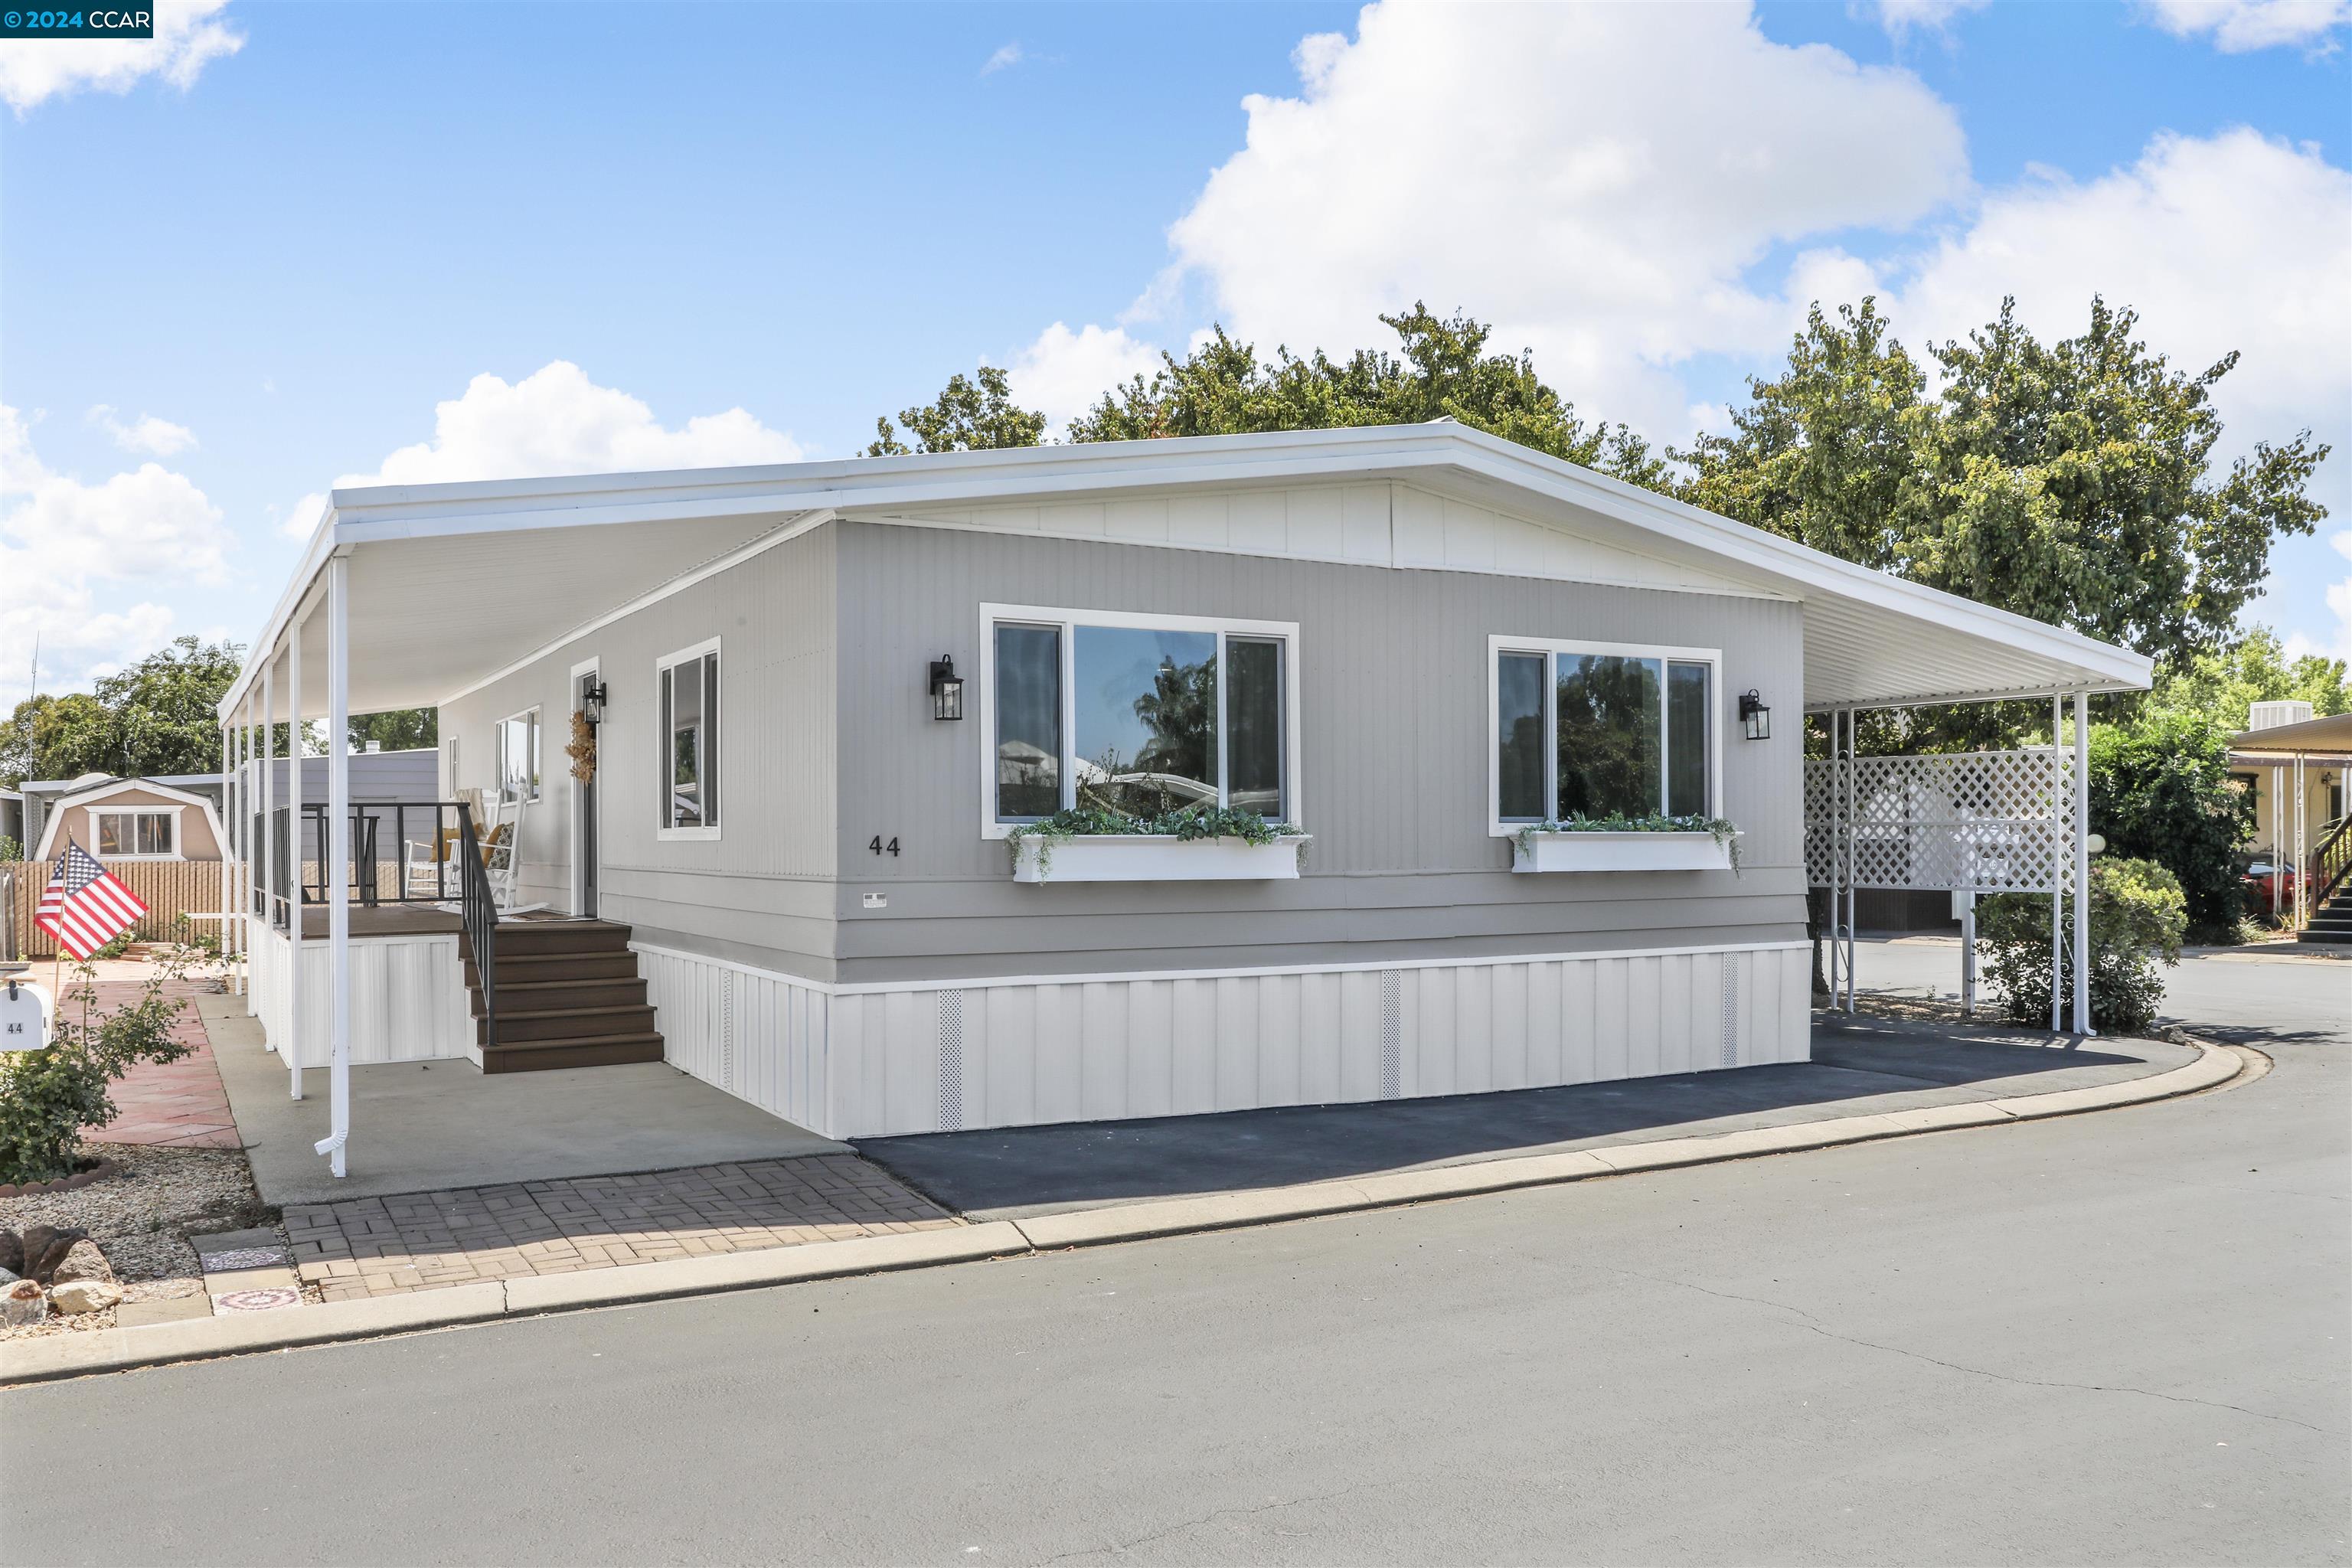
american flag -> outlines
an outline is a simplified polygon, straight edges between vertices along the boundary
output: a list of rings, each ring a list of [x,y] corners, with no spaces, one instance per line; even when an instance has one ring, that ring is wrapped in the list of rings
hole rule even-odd
[[[78,960],[85,960],[146,915],[149,908],[76,842],[68,841],[68,847],[58,857],[35,914],[35,922],[51,933],[64,951]]]

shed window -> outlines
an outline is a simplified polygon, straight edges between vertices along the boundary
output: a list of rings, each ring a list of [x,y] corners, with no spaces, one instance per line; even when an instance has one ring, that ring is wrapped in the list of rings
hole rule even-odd
[[[1066,807],[1102,808],[1140,817],[1192,807],[1228,806],[1282,821],[1294,813],[1295,626],[990,607],[987,677],[990,721],[988,824],[1032,822]]]
[[[1716,815],[1716,689],[1719,656],[1713,650],[1656,649],[1495,639],[1493,658],[1493,809],[1496,825],[1551,819]]]
[[[173,811],[91,811],[97,854],[102,858],[170,858],[177,857],[176,831],[177,813]]]
[[[715,642],[671,655],[657,663],[661,785],[658,795],[661,814],[660,829],[664,837],[717,837],[720,823],[720,708],[719,650]]]

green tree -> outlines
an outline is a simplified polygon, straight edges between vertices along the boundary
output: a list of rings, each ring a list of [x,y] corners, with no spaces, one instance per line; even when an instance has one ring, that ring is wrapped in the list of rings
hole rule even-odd
[[[437,744],[437,709],[425,708],[351,717],[349,723],[349,738],[352,750],[361,752],[373,742],[383,752],[431,748]]]
[[[1670,474],[1664,458],[1623,425],[1586,424],[1572,405],[1537,375],[1531,354],[1486,353],[1491,329],[1464,313],[1444,320],[1418,301],[1411,310],[1379,319],[1399,335],[1401,353],[1363,349],[1339,362],[1318,350],[1303,359],[1280,347],[1270,363],[1219,328],[1184,360],[1165,354],[1160,370],[1113,389],[1069,426],[1073,441],[1117,440],[1414,423],[1447,418],[1653,489],[1667,488]]]
[[[2179,882],[2190,928],[2205,940],[2230,941],[2239,916],[2237,845],[2252,832],[2253,802],[2233,783],[2227,760],[2229,729],[2207,714],[2149,708],[2126,724],[2094,726],[2090,744],[2089,808],[2092,830],[2107,838],[2108,853],[2162,864]]]
[[[929,453],[1031,447],[1040,444],[1046,422],[1043,414],[1020,408],[1011,395],[1006,373],[1001,368],[982,363],[977,370],[975,381],[955,374],[940,396],[929,405],[902,410],[898,417],[919,444],[911,449],[900,442],[893,424],[886,417],[877,420],[877,439],[865,450],[867,457],[907,455],[910,450]]]
[[[1780,378],[1751,381],[1749,406],[1734,413],[1730,435],[1701,437],[1683,458],[1694,470],[1685,494],[1696,503],[1843,557],[2004,609],[2134,647],[2173,668],[2226,646],[2240,612],[2263,582],[2273,539],[2311,531],[2325,512],[2305,488],[2328,449],[2304,432],[2216,471],[2212,453],[2221,430],[2210,391],[2236,363],[2234,353],[2198,374],[2179,373],[2136,337],[2137,315],[2095,298],[2084,333],[2045,346],[2017,321],[2011,300],[1989,326],[1934,349],[1937,387],[1889,332],[1872,299],[1828,316],[1815,307]]]
[[[2208,715],[2228,731],[2245,730],[2252,702],[2299,699],[2312,702],[2315,717],[2352,710],[2352,686],[2346,661],[2309,654],[2289,659],[2278,637],[2266,627],[2256,627],[2231,647],[2197,656],[2181,668],[2162,671],[2147,702],[2149,708]]]

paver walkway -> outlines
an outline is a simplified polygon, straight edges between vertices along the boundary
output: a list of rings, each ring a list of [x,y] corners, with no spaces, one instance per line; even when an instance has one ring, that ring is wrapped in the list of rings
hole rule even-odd
[[[951,1226],[960,1222],[865,1161],[846,1154],[732,1163],[634,1175],[588,1177],[470,1188],[285,1208],[284,1223],[299,1278],[318,1284],[327,1300],[348,1300],[470,1283]]]
[[[112,1085],[110,1093],[120,1113],[111,1123],[84,1130],[86,1138],[100,1142],[189,1147],[239,1148],[241,1143],[210,1043],[193,998],[210,988],[190,981],[166,982],[164,995],[186,1001],[173,1026],[173,1037],[192,1046],[191,1054],[172,1064],[140,1064]],[[110,1010],[138,1000],[144,987],[137,982],[102,979],[94,983],[98,1009]],[[72,1009],[70,980],[59,1009]]]

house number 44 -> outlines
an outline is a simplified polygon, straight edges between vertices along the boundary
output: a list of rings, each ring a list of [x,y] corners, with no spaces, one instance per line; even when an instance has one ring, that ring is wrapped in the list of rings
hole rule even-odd
[[[878,857],[886,853],[894,858],[900,855],[900,840],[895,836],[890,838],[886,845],[882,837],[877,834],[869,842],[869,850]]]

